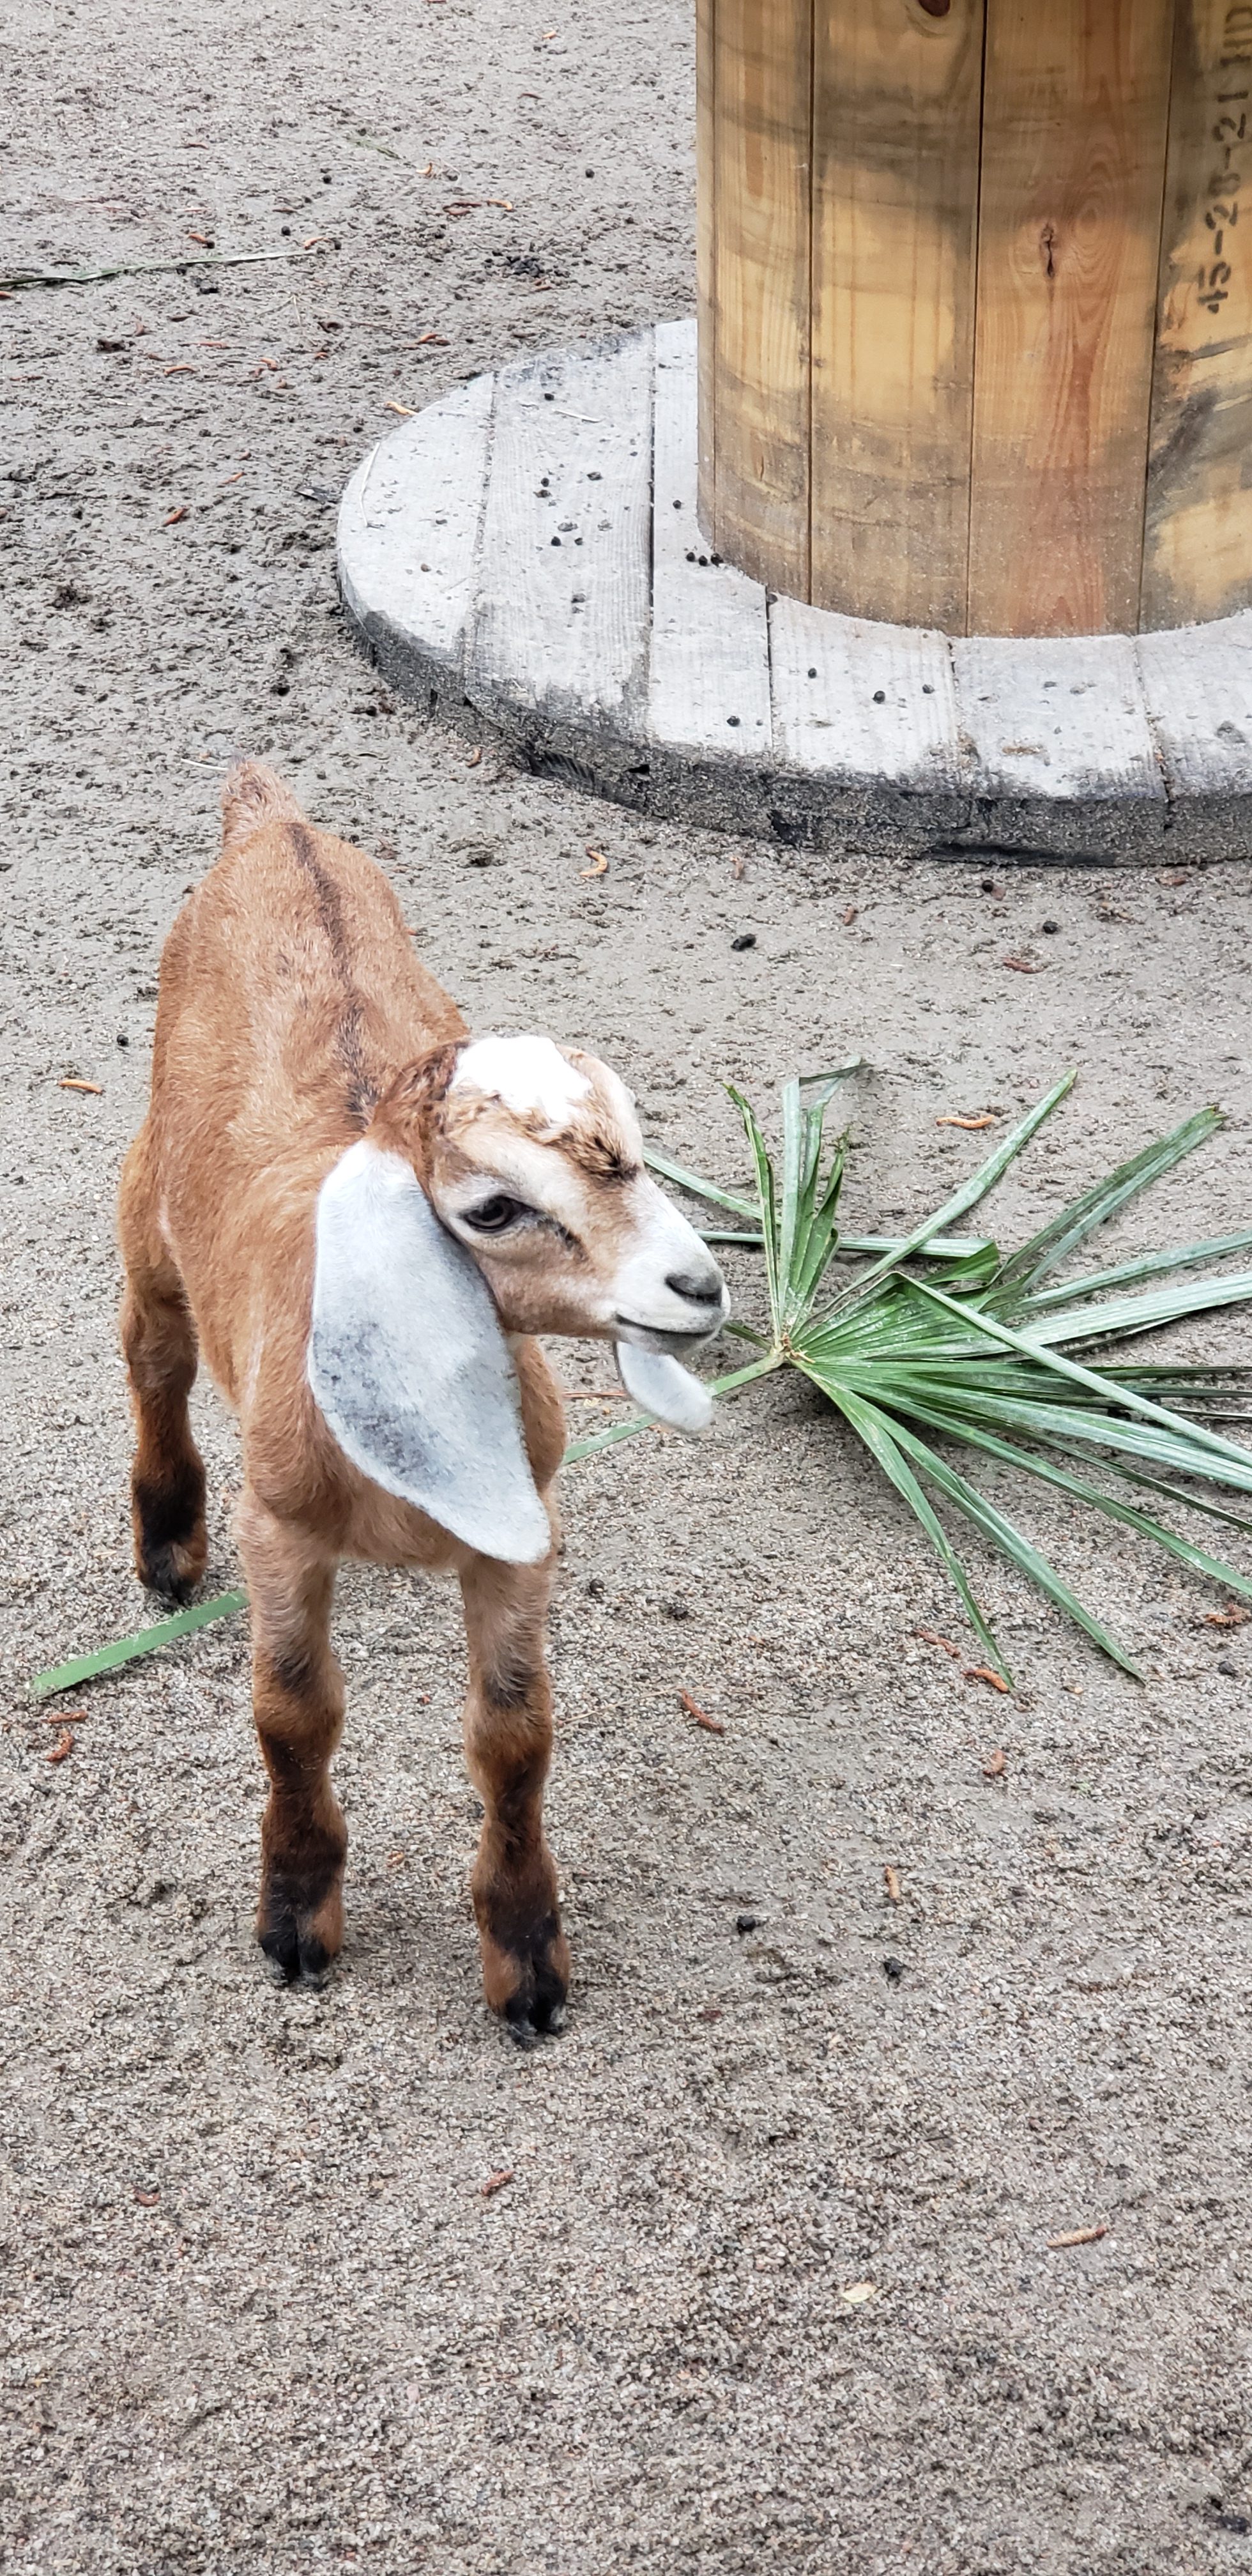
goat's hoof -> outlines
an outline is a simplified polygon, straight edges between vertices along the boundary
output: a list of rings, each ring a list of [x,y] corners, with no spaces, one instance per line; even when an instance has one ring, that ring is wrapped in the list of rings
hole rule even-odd
[[[563,1934],[542,1933],[529,1950],[507,1949],[484,1937],[483,1944],[484,1986],[489,2005],[500,2014],[515,2044],[528,2049],[542,2036],[558,2034],[564,2024],[570,1960]]]
[[[190,1601],[202,1578],[208,1549],[193,1542],[187,1546],[169,1545],[146,1550],[137,1556],[137,1571],[142,1584],[161,1598],[181,1607]]]
[[[524,2050],[536,2045],[542,2036],[557,2036],[565,2026],[565,1987],[554,1980],[551,1991],[537,1985],[529,1994],[524,1991],[510,1998],[504,2009],[506,2027],[515,2044]]]
[[[275,1982],[285,1986],[299,1982],[315,1987],[324,1986],[341,1941],[341,1901],[337,1887],[329,1900],[324,1897],[315,1909],[300,1905],[275,1888],[263,1891],[257,1927],[259,1944],[274,1973]],[[333,1923],[327,1920],[329,1910],[335,1917]]]
[[[202,1579],[207,1561],[208,1542],[204,1511],[204,1471],[190,1471],[164,1485],[137,1475],[131,1488],[136,1571],[145,1587],[178,1605],[188,1601]]]
[[[323,1943],[315,1938],[302,1938],[292,1921],[261,1936],[260,1946],[270,1966],[275,1984],[282,1988],[299,1982],[320,1990],[325,1986],[332,1960]]]

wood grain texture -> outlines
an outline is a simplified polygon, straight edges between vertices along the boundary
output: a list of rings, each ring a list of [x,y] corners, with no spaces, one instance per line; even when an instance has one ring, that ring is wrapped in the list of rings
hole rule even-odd
[[[1252,10],[1244,0],[1178,0],[1148,477],[1141,624],[1150,629],[1219,616],[1252,602],[1252,488],[1247,471],[1252,449]]]
[[[1147,706],[1171,794],[1176,798],[1247,796],[1252,786],[1252,613],[1244,612],[1206,625],[1143,635],[1136,645]]]
[[[769,603],[770,651],[775,747],[780,758],[803,770],[827,772],[850,781],[890,778],[905,792],[957,791],[962,783],[962,764],[951,652],[946,637],[932,630],[856,620],[777,596]]]
[[[710,530],[714,545],[747,571],[803,597],[809,585],[810,171],[812,0],[716,0],[714,19],[713,248],[712,254],[713,396],[716,417],[713,509]]]
[[[971,785],[974,797],[1049,805],[1116,802],[1130,795],[1152,807],[1164,807],[1164,794],[1134,642],[1128,637],[1010,639],[978,636],[956,641],[953,648],[959,716],[974,764]]]
[[[423,633],[430,661],[460,668],[471,599],[476,542],[481,514],[494,378],[485,374],[457,388],[391,433],[364,460],[345,492],[339,520],[339,574],[346,606],[364,632],[381,647],[389,634]]]
[[[696,511],[696,346],[692,324],[658,325],[655,335],[652,642],[649,693],[649,732],[656,742],[727,761],[761,760],[773,747],[765,590],[731,566],[711,564],[699,534]]]
[[[1134,629],[1138,623],[1143,533],[1143,503],[1173,21],[1172,0],[1050,0],[1047,8],[1013,0],[988,0],[971,515],[969,625],[972,632],[1077,634]]]
[[[868,617],[964,630],[966,615],[983,0],[954,0],[946,15],[934,16],[917,0],[815,0],[812,435],[812,598],[818,605]]]
[[[717,0],[696,0],[696,255],[698,362],[698,507],[700,523],[711,543],[716,511],[716,360],[717,288],[715,222],[715,165]]]
[[[556,723],[575,711],[580,722],[622,721],[624,709],[642,708],[649,615],[650,408],[653,353],[650,333],[560,352],[502,371],[496,381],[494,426],[467,673],[473,687],[539,708]]]

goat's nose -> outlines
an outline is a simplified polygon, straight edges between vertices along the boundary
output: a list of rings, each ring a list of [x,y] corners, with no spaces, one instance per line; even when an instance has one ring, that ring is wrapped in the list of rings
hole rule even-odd
[[[686,1302],[697,1305],[720,1305],[723,1294],[723,1285],[720,1272],[711,1265],[699,1272],[675,1272],[667,1275],[665,1283],[668,1289]]]

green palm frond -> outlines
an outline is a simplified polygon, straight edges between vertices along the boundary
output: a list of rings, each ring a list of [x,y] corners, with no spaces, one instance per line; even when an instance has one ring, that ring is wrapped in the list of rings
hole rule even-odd
[[[1053,1276],[1095,1233],[1221,1128],[1221,1112],[1206,1108],[1096,1182],[1006,1258],[993,1240],[951,1232],[990,1193],[1074,1085],[1065,1075],[940,1207],[903,1237],[843,1234],[839,1222],[849,1138],[824,1133],[829,1104],[856,1064],[784,1086],[781,1154],[773,1156],[750,1100],[728,1087],[743,1124],[753,1172],[751,1190],[728,1190],[650,1150],[648,1164],[671,1184],[740,1221],[705,1238],[764,1251],[770,1330],[736,1327],[759,1354],[710,1390],[724,1398],[783,1367],[796,1367],[829,1401],[912,1511],[956,1588],[982,1647],[1005,1680],[1008,1670],[939,1508],[971,1524],[1125,1671],[1136,1669],[1119,1641],[1085,1606],[1034,1542],[951,1463],[954,1446],[1039,1481],[1160,1547],[1195,1573],[1252,1602],[1252,1580],[1157,1517],[1149,1501],[1203,1514],[1252,1536],[1252,1520],[1215,1495],[1252,1496],[1252,1451],[1214,1426],[1252,1419],[1252,1369],[1164,1362],[1117,1365],[1127,1342],[1178,1320],[1252,1300],[1252,1269],[1221,1273],[1209,1267],[1252,1250],[1252,1229],[1134,1258],[1059,1284]],[[577,1443],[570,1456],[584,1456],[648,1427],[646,1415]]]

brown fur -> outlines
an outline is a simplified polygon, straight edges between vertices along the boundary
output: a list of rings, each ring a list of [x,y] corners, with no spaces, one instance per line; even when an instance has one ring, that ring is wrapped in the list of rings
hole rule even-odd
[[[461,1579],[470,1662],[466,1754],[486,1811],[473,1884],[488,2001],[524,2032],[549,2025],[563,2000],[569,1967],[541,1814],[552,1732],[543,1632],[552,1565],[516,1567],[483,1558],[357,1472],[330,1435],[306,1383],[317,1190],[339,1157],[363,1132],[404,1152],[425,1181],[433,1153],[459,1150],[444,1129],[444,1095],[465,1023],[415,954],[391,888],[362,854],[309,826],[280,782],[249,764],[228,784],[223,855],[174,922],[162,959],[150,1112],[126,1160],[118,1219],[128,1282],[121,1325],[138,1433],[133,1482],[136,1558],[143,1581],[183,1598],[205,1565],[204,1475],[186,1413],[199,1353],[242,1419],[244,1483],[238,1530],[252,1605],[254,1709],[271,1791],[263,1825],[259,1939],[286,1975],[319,1973],[340,1948],[346,1835],[328,1772],[343,1721],[344,1687],[328,1628],[338,1558],[455,1570]],[[547,1499],[564,1446],[560,1394],[533,1338],[515,1343],[525,1442],[538,1491]],[[502,1320],[511,1331],[587,1329],[552,1317],[533,1268]],[[475,1103],[480,1126],[503,1113]]]

